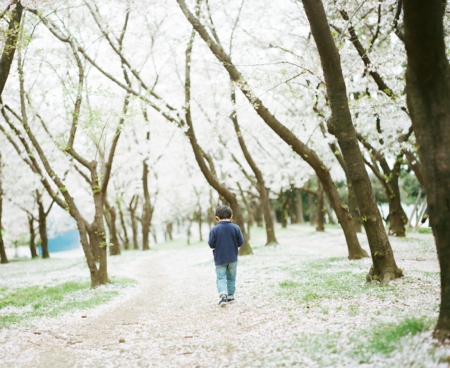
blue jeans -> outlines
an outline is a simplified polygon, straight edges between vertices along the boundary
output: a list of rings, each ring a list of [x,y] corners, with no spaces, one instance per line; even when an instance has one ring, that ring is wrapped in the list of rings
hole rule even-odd
[[[229,263],[220,265],[216,265],[216,269],[217,280],[216,282],[219,295],[225,294],[229,296],[234,296],[235,290],[236,279],[237,269],[237,262],[232,262],[234,263]]]

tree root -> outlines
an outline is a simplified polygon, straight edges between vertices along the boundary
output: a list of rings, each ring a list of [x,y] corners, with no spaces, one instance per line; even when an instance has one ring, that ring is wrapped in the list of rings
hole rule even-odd
[[[397,267],[395,271],[386,271],[385,273],[381,274],[377,274],[374,269],[373,265],[372,265],[367,275],[366,276],[366,281],[369,283],[373,281],[378,281],[383,286],[385,286],[389,284],[389,282],[397,278],[403,277],[403,273],[401,269],[398,268]]]
[[[433,338],[437,339],[441,344],[450,344],[450,330],[444,329],[435,329],[433,333]]]
[[[368,253],[363,249],[361,249],[361,252],[356,254],[349,255],[348,258],[350,260],[357,260],[362,259],[368,257],[370,257]]]

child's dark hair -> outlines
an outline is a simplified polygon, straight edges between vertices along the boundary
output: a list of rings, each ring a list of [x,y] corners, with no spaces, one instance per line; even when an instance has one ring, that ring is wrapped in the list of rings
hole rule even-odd
[[[216,216],[220,219],[229,219],[231,218],[233,214],[232,210],[229,206],[223,205],[220,206],[216,208],[215,215]]]

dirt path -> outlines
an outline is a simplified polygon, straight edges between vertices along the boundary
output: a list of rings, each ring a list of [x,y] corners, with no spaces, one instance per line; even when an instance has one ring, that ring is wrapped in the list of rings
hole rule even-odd
[[[130,276],[140,281],[130,297],[103,308],[80,312],[66,318],[51,319],[47,325],[37,331],[24,328],[13,329],[10,343],[7,336],[2,348],[9,352],[1,367],[189,367],[256,366],[261,354],[269,354],[276,346],[296,338],[304,331],[316,328],[302,312],[288,301],[278,304],[276,294],[265,292],[266,286],[284,278],[275,272],[265,273],[273,261],[270,251],[277,255],[278,264],[292,265],[311,255],[333,257],[346,256],[346,248],[342,244],[341,233],[335,232],[310,236],[307,243],[286,241],[291,244],[276,249],[259,251],[265,256],[253,256],[251,268],[245,260],[238,270],[237,302],[225,308],[218,308],[214,281],[215,277],[210,253],[202,247],[187,247],[180,250],[162,250],[148,254],[134,265]],[[305,357],[297,357],[296,363],[302,366],[314,367],[318,365]],[[284,364],[282,356],[277,362],[276,366]],[[11,346],[12,341],[21,341],[19,345]],[[286,356],[288,367],[292,364]]]

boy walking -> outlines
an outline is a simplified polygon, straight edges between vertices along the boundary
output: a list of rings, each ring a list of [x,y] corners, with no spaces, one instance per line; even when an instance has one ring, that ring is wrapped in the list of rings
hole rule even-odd
[[[220,299],[219,306],[225,307],[228,302],[234,301],[235,286],[237,269],[238,252],[238,248],[244,244],[244,239],[241,231],[239,227],[231,222],[233,214],[230,207],[223,205],[216,208],[215,217],[219,223],[211,229],[209,236],[208,244],[213,251],[217,278],[217,287]]]

